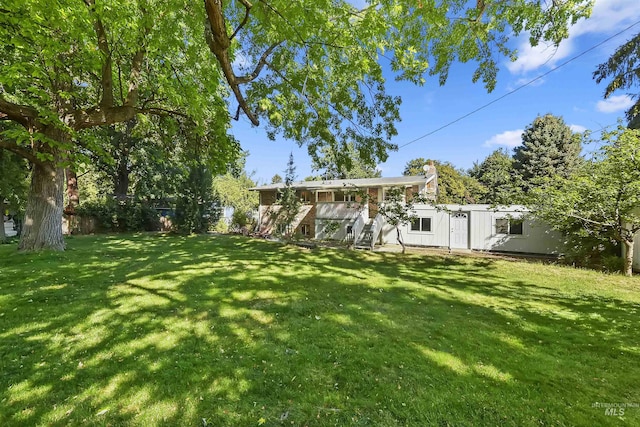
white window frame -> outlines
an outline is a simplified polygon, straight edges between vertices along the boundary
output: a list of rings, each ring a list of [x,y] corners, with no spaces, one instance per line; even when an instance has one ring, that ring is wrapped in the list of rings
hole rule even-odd
[[[422,234],[429,233],[427,234],[432,234],[434,233],[433,228],[434,230],[434,221],[432,216],[426,216],[422,217],[416,217],[415,220],[417,220],[419,224],[419,230],[412,230],[413,222],[412,220],[409,224],[409,228],[408,232],[411,233]],[[429,226],[430,230],[423,230],[423,222],[421,222],[425,219],[429,219]]]

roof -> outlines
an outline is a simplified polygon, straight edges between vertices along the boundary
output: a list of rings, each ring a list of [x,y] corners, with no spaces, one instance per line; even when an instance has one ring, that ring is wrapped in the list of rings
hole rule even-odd
[[[424,184],[432,180],[437,175],[433,174],[427,174],[429,175],[380,178],[348,179],[313,181],[299,181],[292,184],[292,188],[303,190],[322,190],[341,189],[347,187],[363,188],[370,187],[381,187],[404,186],[419,185]],[[276,183],[252,188],[249,190],[261,191],[276,190],[285,188],[285,183]]]

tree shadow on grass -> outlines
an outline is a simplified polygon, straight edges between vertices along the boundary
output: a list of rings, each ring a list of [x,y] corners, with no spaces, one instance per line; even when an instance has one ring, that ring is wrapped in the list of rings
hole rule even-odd
[[[2,330],[0,349],[2,380],[0,420],[3,424],[203,425],[202,418],[209,425],[355,425],[561,425],[623,423],[590,406],[595,401],[637,402],[639,390],[633,379],[640,377],[637,361],[637,302],[596,295],[562,293],[556,288],[509,276],[504,266],[491,260],[441,256],[420,257],[331,250],[306,250],[238,237],[159,237],[143,235],[74,240],[65,254],[15,256],[1,268],[17,280],[1,280]],[[629,411],[625,421],[633,423],[640,415]]]

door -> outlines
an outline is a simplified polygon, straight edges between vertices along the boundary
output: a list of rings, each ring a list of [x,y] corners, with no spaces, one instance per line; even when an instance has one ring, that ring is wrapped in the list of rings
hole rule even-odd
[[[451,227],[450,244],[450,248],[455,249],[468,249],[469,247],[468,240],[469,242],[468,234],[469,212],[457,212],[451,216]]]

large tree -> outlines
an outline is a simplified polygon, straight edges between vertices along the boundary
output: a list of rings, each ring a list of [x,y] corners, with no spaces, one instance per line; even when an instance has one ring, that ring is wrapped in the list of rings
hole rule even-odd
[[[130,120],[138,114],[182,114],[202,126],[206,116],[223,138],[227,116],[224,96],[219,89],[222,81],[237,101],[237,117],[242,111],[255,126],[264,118],[270,136],[278,132],[309,146],[310,153],[327,144],[337,152],[348,140],[373,160],[385,160],[399,115],[399,100],[385,93],[380,58],[384,55],[399,78],[422,84],[425,73],[437,75],[443,84],[453,61],[478,63],[472,78],[493,90],[497,71],[495,54],[515,58],[515,53],[506,46],[508,37],[528,30],[532,45],[543,39],[558,43],[568,35],[568,26],[590,13],[591,0],[567,0],[548,4],[533,0],[498,2],[445,0],[437,4],[394,0],[370,2],[360,11],[344,0],[318,1],[250,0],[192,2],[184,0],[4,0],[0,12],[0,118],[21,124],[22,132],[3,134],[0,145],[28,158],[34,164],[31,194],[27,208],[28,224],[21,237],[21,249],[64,248],[59,222],[62,214],[63,167],[71,162],[82,139],[74,137],[83,129]]]
[[[607,61],[599,65],[593,75],[597,83],[607,80],[609,81],[605,89],[604,98],[606,99],[620,90],[629,89],[635,86],[640,86],[640,32],[628,41],[619,47],[611,56]],[[640,128],[640,93],[633,94],[635,98],[635,103],[627,110],[626,115],[630,127],[635,128]]]
[[[580,163],[581,139],[580,135],[574,133],[561,117],[547,114],[538,117],[525,129],[522,135],[522,145],[516,148],[514,152],[514,168],[519,178],[522,182],[523,190],[528,191],[558,177],[567,179]]]
[[[83,149],[94,150],[80,134],[83,130],[133,119],[139,114],[176,115],[201,127],[207,124],[224,138],[226,117],[215,113],[224,102],[219,87],[220,78],[215,68],[207,65],[209,54],[202,42],[205,38],[205,28],[202,24],[203,4],[184,1],[101,1],[7,0],[0,9],[0,38],[3,42],[0,52],[0,118],[20,124],[20,129],[2,134],[1,146],[25,157],[33,164],[32,181],[20,246],[24,250],[48,249],[64,249],[61,226],[64,167],[75,162],[77,154]]]
[[[511,204],[515,203],[521,199],[521,190],[517,183],[517,178],[513,166],[513,159],[506,149],[497,149],[484,160],[480,163],[474,163],[473,168],[469,171],[469,175],[476,179],[486,189],[486,193],[481,201],[492,204]]]
[[[479,203],[483,198],[487,190],[473,177],[462,170],[457,169],[454,165],[448,162],[443,162],[435,160],[428,160],[420,157],[409,161],[406,165],[403,174],[407,176],[420,175],[424,174],[423,167],[431,162],[435,165],[438,176],[438,192],[436,202],[447,204],[451,203],[460,204]]]
[[[556,185],[535,191],[534,214],[561,231],[582,236],[594,236],[602,240],[610,240],[623,245],[626,254],[624,266],[625,275],[632,275],[634,240],[640,231],[640,131],[619,127],[616,131],[604,133],[603,138],[606,143],[595,158],[579,167],[570,177],[557,181]]]

